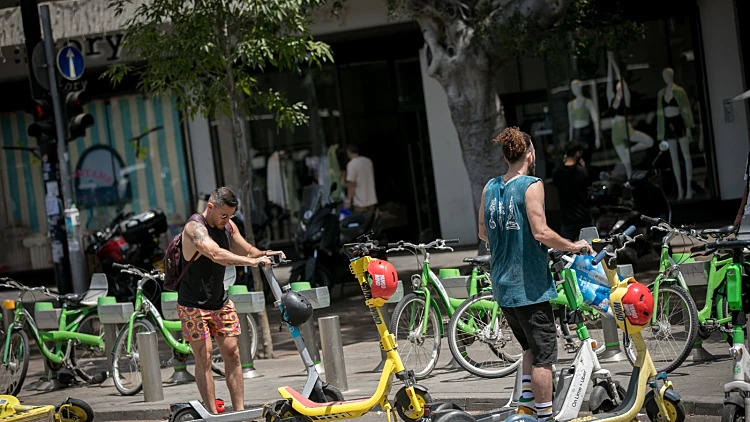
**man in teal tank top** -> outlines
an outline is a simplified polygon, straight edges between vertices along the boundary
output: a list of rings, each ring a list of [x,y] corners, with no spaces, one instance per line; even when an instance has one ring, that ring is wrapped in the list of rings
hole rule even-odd
[[[518,413],[536,414],[539,421],[552,420],[552,366],[557,360],[556,328],[550,300],[557,296],[555,286],[548,268],[548,257],[547,248],[569,251],[592,250],[585,241],[571,242],[561,237],[547,226],[544,208],[544,189],[541,179],[534,177],[535,163],[535,152],[530,136],[516,128],[508,128],[492,142],[502,145],[504,156],[509,168],[507,174],[490,180],[484,188],[479,214],[479,238],[489,243],[491,258],[491,275],[494,297],[498,303],[514,335],[523,348],[523,390]]]

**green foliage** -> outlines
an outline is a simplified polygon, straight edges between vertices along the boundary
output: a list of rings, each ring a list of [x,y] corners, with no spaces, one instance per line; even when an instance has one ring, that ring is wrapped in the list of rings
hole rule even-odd
[[[307,122],[304,103],[289,104],[282,93],[260,87],[252,74],[269,70],[293,71],[299,74],[306,67],[333,60],[329,45],[314,40],[309,32],[310,12],[324,4],[325,0],[153,0],[141,4],[127,22],[123,46],[124,55],[138,59],[135,65],[120,63],[111,66],[105,74],[115,84],[120,83],[125,75],[135,71],[139,77],[139,88],[148,93],[157,94],[169,93],[176,97],[177,104],[190,118],[199,111],[209,117],[219,112],[231,117],[230,97],[234,94],[242,111],[259,110],[274,113],[279,127],[293,127]],[[110,6],[116,14],[126,13],[126,7],[132,0],[112,0]]]
[[[554,56],[568,56],[577,57],[579,64],[596,63],[603,57],[605,50],[622,51],[631,42],[645,37],[645,25],[626,19],[617,1],[609,0],[573,0],[567,11],[555,24],[548,28],[541,26],[537,20],[523,17],[518,13],[514,15],[502,26],[494,25],[484,17],[489,11],[481,11],[472,24],[478,32],[481,39],[486,40],[486,45],[491,45],[500,58],[523,56],[531,57]]]

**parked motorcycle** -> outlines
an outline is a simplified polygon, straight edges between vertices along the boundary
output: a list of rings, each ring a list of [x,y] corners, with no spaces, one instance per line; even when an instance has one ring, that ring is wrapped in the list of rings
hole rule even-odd
[[[89,235],[86,253],[96,256],[102,267],[100,271],[106,274],[109,282],[109,292],[115,296],[119,302],[129,302],[134,301],[138,280],[130,275],[122,273],[119,269],[113,268],[113,263],[130,264],[145,269],[162,269],[164,253],[158,238],[168,230],[167,219],[162,210],[158,209],[152,209],[139,214],[119,212],[109,225]],[[155,290],[151,292],[143,292],[151,296],[155,296],[159,293]],[[156,305],[161,302],[158,298],[150,297]]]
[[[330,290],[337,284],[342,284],[350,278],[349,259],[343,254],[342,245],[356,241],[357,237],[368,232],[373,232],[371,238],[383,241],[382,236],[382,225],[379,211],[352,212],[347,216],[340,218],[341,203],[330,201],[330,194],[337,187],[333,185],[330,192],[325,192],[325,187],[318,185],[311,185],[304,189],[295,242],[295,247],[300,259],[293,264],[290,281],[308,281],[315,287],[327,286]]]
[[[637,228],[637,234],[643,235],[636,239],[635,244],[630,246],[619,255],[618,259],[621,264],[632,264],[635,270],[637,266],[637,259],[653,251],[660,251],[662,238],[657,234],[651,233],[650,227],[640,219],[640,215],[657,216],[667,221],[671,221],[671,208],[668,200],[659,184],[661,174],[656,168],[656,164],[661,155],[668,150],[669,144],[662,141],[659,145],[659,152],[652,162],[649,170],[634,170],[629,180],[618,179],[608,172],[601,172],[599,181],[593,183],[590,192],[590,201],[595,219],[595,224],[602,238],[620,232],[632,225]]]

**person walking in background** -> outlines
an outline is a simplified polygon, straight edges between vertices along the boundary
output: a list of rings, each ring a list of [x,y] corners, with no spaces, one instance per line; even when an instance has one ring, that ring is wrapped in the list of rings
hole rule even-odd
[[[353,144],[347,145],[347,155],[349,159],[346,168],[347,196],[344,204],[344,208],[359,212],[360,211],[373,211],[377,202],[373,164],[369,158],[359,155],[358,147]]]
[[[560,233],[563,238],[570,240],[577,240],[581,229],[587,227],[592,227],[593,219],[588,202],[588,189],[589,185],[588,172],[583,157],[583,147],[579,141],[573,140],[567,143],[565,147],[565,154],[562,165],[558,166],[553,172],[553,185],[557,188],[560,206],[561,218],[561,228]]]

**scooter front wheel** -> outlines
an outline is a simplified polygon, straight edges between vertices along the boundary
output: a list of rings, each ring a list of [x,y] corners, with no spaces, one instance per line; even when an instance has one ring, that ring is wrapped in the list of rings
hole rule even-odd
[[[645,403],[646,412],[649,418],[652,422],[656,422],[660,421],[662,416],[665,416],[665,419],[670,422],[684,422],[686,415],[686,411],[683,402],[672,399],[668,394],[664,396],[663,401],[668,415],[661,415],[656,401],[651,393]]]
[[[185,408],[177,412],[171,420],[170,422],[183,422],[188,421],[199,420],[200,416],[194,409],[190,408]]]
[[[333,402],[344,401],[344,397],[340,390],[333,386],[329,385],[325,385],[322,389],[322,398],[314,389],[311,395],[310,400],[317,403],[326,403]]]
[[[740,422],[745,421],[745,412],[744,407],[736,403],[724,403],[722,417],[721,422]]]
[[[427,389],[419,385],[414,385],[414,389],[417,400],[420,405],[420,409],[414,409],[405,387],[402,387],[397,393],[395,397],[395,407],[397,412],[403,421],[408,422],[413,422],[420,421],[424,415],[424,405],[432,402],[431,397],[427,391]]]

